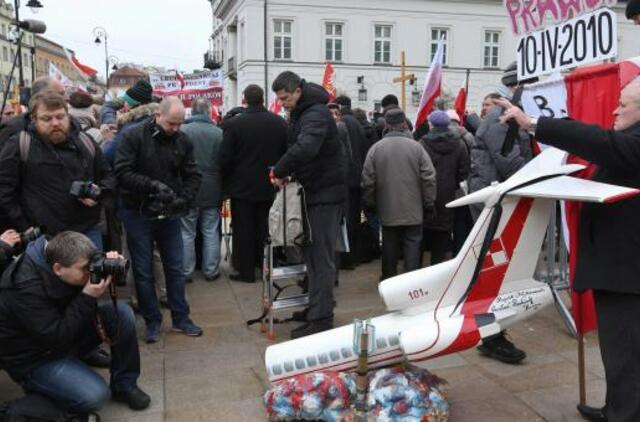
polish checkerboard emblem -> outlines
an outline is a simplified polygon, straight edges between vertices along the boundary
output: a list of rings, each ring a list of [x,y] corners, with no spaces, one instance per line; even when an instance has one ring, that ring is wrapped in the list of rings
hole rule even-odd
[[[500,266],[508,264],[510,259],[505,248],[503,243],[501,239],[494,239],[491,244],[488,252],[487,253],[482,266],[482,271],[489,269]],[[480,254],[482,245],[480,244],[473,246],[474,255],[478,258]]]

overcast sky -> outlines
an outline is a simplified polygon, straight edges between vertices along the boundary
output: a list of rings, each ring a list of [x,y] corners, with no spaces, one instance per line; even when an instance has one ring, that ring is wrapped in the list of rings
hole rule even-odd
[[[44,21],[48,27],[44,36],[75,51],[78,60],[98,70],[100,76],[104,77],[105,61],[104,45],[97,46],[94,42],[93,28],[100,26],[104,27],[108,34],[108,47],[110,56],[116,56],[120,62],[134,62],[138,64],[164,66],[168,68],[176,67],[187,72],[203,67],[203,55],[208,48],[208,38],[212,32],[211,11],[211,3],[206,0],[40,0],[44,7],[35,14],[25,6],[28,0],[21,0],[20,19],[36,19]]]

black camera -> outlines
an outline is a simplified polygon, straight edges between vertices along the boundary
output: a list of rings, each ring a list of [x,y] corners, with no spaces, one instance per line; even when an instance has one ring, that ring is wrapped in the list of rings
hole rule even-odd
[[[75,181],[71,183],[70,194],[76,197],[83,199],[87,199],[98,200],[102,192],[101,188],[96,185],[90,181]]]
[[[126,276],[130,266],[129,261],[123,258],[107,258],[105,254],[101,253],[96,253],[91,259],[89,264],[90,282],[94,284],[99,284],[101,280],[110,275],[112,276],[112,284],[121,285],[126,281]]]
[[[20,238],[20,244],[24,247],[30,242],[35,240],[43,234],[43,229],[40,227],[31,227],[24,231],[19,234]]]
[[[156,218],[165,218],[172,214],[170,208],[169,210],[169,205],[176,200],[176,196],[174,191],[167,187],[160,189],[155,193],[148,196],[150,200],[147,204],[146,208],[148,213],[152,216]]]

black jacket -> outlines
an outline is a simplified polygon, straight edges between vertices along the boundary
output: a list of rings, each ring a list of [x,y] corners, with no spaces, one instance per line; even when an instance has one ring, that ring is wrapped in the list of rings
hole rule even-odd
[[[4,271],[11,261],[12,256],[14,255],[14,251],[12,247],[8,244],[0,240],[0,277]]]
[[[241,199],[252,202],[259,202],[272,201],[274,196],[274,189],[269,180],[270,168],[276,164],[286,151],[289,131],[286,121],[282,118],[270,112],[262,106],[249,106],[244,112],[226,121],[224,129],[219,158],[225,194],[230,198]]]
[[[634,197],[609,204],[583,203],[579,224],[578,259],[574,282],[574,288],[579,291],[594,289],[636,294],[640,294],[640,197]],[[603,129],[598,126],[567,120],[539,118],[535,137],[542,142],[552,145],[579,156],[597,165],[598,168],[592,179],[596,181],[640,189],[640,122],[626,130],[618,132]]]
[[[346,197],[346,187],[344,181],[344,177],[346,169],[346,154],[338,138],[336,123],[326,105],[329,98],[328,94],[324,88],[314,83],[308,83],[303,80],[302,85],[302,94],[295,107],[291,112],[290,123],[292,130],[292,143],[284,156],[279,160],[274,169],[275,174],[279,179],[293,174],[305,188],[308,205],[321,204],[334,204],[341,203]]]
[[[423,226],[428,229],[452,232],[455,210],[446,208],[446,204],[454,200],[456,191],[459,187],[459,183],[467,178],[469,170],[469,156],[463,140],[448,128],[433,128],[420,142],[429,155],[436,171],[436,184],[437,192],[435,204],[436,210],[435,219],[424,221]]]
[[[129,209],[143,212],[149,200],[149,194],[153,193],[151,181],[160,181],[168,186],[180,197],[189,202],[194,200],[199,188],[201,177],[193,156],[193,145],[184,133],[179,132],[173,136],[168,136],[156,125],[154,117],[132,127],[125,132],[117,148],[114,170],[117,177],[124,206]]]
[[[11,264],[0,280],[0,358],[0,366],[6,370],[14,380],[19,381],[32,369],[48,361],[74,353],[83,336],[92,329],[97,303],[95,299],[80,292],[83,288],[72,286],[58,279],[44,261],[44,236],[29,245],[25,254],[18,260]]]
[[[346,127],[349,134],[349,140],[350,150],[347,150],[348,176],[348,187],[351,189],[360,187],[362,169],[368,148],[368,143],[364,128],[358,120],[353,115],[349,109],[343,111],[342,120]]]
[[[71,132],[67,142],[55,146],[40,139],[32,124],[27,129],[31,136],[28,158],[25,163],[21,161],[19,144],[19,133],[12,136],[0,153],[0,207],[9,217],[12,227],[21,232],[30,226],[44,226],[47,233],[53,235],[61,231],[70,230],[83,232],[100,221],[101,206],[87,207],[69,193],[72,181],[92,181],[103,189],[101,200],[112,200],[112,195],[115,184],[115,180],[110,167],[104,158],[101,150],[96,144],[93,156],[79,138],[79,127],[71,119]]]

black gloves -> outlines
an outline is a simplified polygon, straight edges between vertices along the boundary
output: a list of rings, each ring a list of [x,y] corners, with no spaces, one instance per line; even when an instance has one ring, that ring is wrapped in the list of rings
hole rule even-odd
[[[168,206],[168,208],[171,214],[179,214],[183,213],[187,211],[188,202],[185,198],[181,197],[177,197],[176,199],[171,202]]]
[[[176,199],[176,195],[174,191],[168,186],[160,181],[154,180],[150,184],[151,195],[154,199],[163,203],[168,204],[172,202]]]

